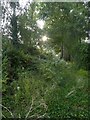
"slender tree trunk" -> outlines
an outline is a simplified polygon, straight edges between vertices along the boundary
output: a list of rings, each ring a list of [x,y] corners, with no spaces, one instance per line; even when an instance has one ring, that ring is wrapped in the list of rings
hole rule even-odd
[[[63,41],[61,44],[61,57],[59,58],[63,59]]]
[[[68,51],[68,50],[64,45],[62,41],[61,48],[61,59],[63,59],[67,61],[70,61],[71,60],[71,56]]]
[[[63,56],[64,60],[69,61],[70,61],[70,55],[68,49],[65,47],[64,46],[63,52]]]
[[[11,3],[11,6],[13,10],[13,14],[11,20],[11,26],[12,26],[11,30],[12,34],[11,32],[12,36],[11,34],[12,37],[12,41],[13,45],[17,47],[18,43],[18,37],[17,33],[18,35],[17,24],[17,19],[15,9],[16,9],[16,5],[13,1],[13,3]]]

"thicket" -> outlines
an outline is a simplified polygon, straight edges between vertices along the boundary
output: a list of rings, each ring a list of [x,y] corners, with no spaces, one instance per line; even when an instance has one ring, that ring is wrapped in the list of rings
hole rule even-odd
[[[3,53],[2,68],[3,72],[2,81],[3,86],[2,89],[3,96],[2,101],[3,105],[3,117],[13,117],[17,118],[19,117],[24,118],[35,117],[37,118],[42,117],[58,118],[56,117],[65,118],[75,117],[82,118],[88,118],[88,73],[89,72],[84,69],[80,68],[78,68],[77,63],[73,62],[67,62],[62,59],[63,60],[61,60],[54,56],[55,57],[48,57],[49,55],[46,58],[46,55],[39,55],[41,54],[35,56],[30,54],[26,54],[24,50],[20,49],[21,50],[18,50],[12,47],[12,45],[7,46],[8,44],[3,43],[3,48],[4,46]],[[45,56],[43,57],[39,58],[41,57],[39,56]],[[7,108],[4,107],[5,105]],[[9,109],[10,111],[7,110]]]
[[[10,23],[10,27],[6,24],[5,32],[2,38],[2,96],[3,94],[2,101],[2,113],[3,118],[72,118],[84,118],[89,119],[88,98],[88,91],[89,93],[88,85],[89,59],[89,50],[90,48],[88,43],[85,43],[84,39],[86,38],[86,32],[88,21],[86,16],[87,10],[87,4],[79,3],[59,3],[61,4],[55,3],[39,3],[39,4],[32,2],[29,7],[27,7],[20,12],[17,19],[15,12],[16,8],[18,12],[18,6],[15,6],[15,3],[10,4],[13,9],[13,15],[8,13],[7,8],[3,12],[9,14],[8,23]],[[45,27],[41,30],[37,25],[37,19],[41,20],[45,20]],[[42,37],[47,34],[47,41],[43,41]],[[15,24],[11,21],[14,20]]]

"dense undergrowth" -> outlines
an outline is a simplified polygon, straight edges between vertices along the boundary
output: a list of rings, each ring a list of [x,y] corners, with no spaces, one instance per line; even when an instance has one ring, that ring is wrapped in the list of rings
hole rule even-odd
[[[9,118],[45,118],[59,118],[57,117],[64,118],[70,118],[74,117],[83,118],[88,118],[88,72],[80,67],[80,70],[74,62],[67,62],[62,59],[58,59],[57,57],[46,58],[42,58],[40,57],[27,54],[22,50],[18,51],[17,52],[15,48],[11,50],[7,50],[7,53],[3,53],[3,65],[2,63],[3,71],[3,78],[2,83],[3,85],[2,90],[3,96],[2,101],[3,105],[2,103],[3,112],[2,110],[3,117]]]
[[[3,12],[1,23],[2,23],[1,27],[2,31],[2,75],[2,105],[0,102],[0,107],[2,107],[2,117],[7,119],[8,118],[52,118],[50,119],[57,118],[71,118],[71,120],[75,119],[89,119],[89,105],[88,101],[89,93],[88,81],[90,74],[89,75],[90,69],[90,35],[89,25],[90,15],[89,17],[90,7],[89,2],[75,2],[71,3],[65,2],[67,3],[59,2],[35,2],[32,0],[25,1],[22,3],[23,7],[19,5],[19,1],[15,2],[15,0],[8,2],[4,0],[1,2],[2,10],[2,14]]]

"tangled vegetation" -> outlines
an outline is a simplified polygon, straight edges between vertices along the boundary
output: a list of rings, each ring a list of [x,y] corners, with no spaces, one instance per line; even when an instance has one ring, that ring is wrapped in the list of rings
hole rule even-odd
[[[89,60],[89,44],[81,40],[87,37],[84,31],[87,27],[87,23],[84,18],[88,10],[84,7],[88,4],[78,3],[31,3],[27,9],[23,10],[24,11],[21,15],[19,12],[17,23],[18,23],[16,28],[18,28],[17,34],[14,34],[13,30],[15,30],[13,24],[9,24],[11,28],[4,28],[7,30],[11,29],[11,39],[9,33],[3,30],[2,45],[3,50],[2,53],[2,96],[3,94],[2,101],[2,113],[2,117],[5,118],[26,118],[24,119],[31,118],[68,118],[89,119],[88,96],[89,98],[88,92],[89,94],[88,84]],[[46,21],[45,27],[41,30],[37,25],[37,19],[42,19]],[[14,12],[10,18],[16,20]],[[43,33],[47,34],[48,37],[45,37]],[[60,9],[60,13],[56,12]],[[17,40],[15,39],[15,35],[17,36]],[[44,36],[43,40],[40,38]],[[18,33],[21,35],[18,37]],[[24,43],[20,43],[21,40]],[[73,22],[75,19],[75,23]]]

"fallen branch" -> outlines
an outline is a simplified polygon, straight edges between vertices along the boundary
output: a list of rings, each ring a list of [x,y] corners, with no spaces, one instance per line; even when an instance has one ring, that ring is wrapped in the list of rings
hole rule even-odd
[[[13,118],[14,118],[13,114],[8,108],[1,104],[0,105],[1,106],[8,111]]]

